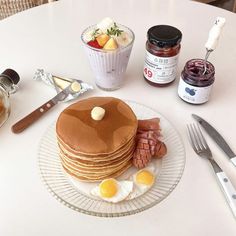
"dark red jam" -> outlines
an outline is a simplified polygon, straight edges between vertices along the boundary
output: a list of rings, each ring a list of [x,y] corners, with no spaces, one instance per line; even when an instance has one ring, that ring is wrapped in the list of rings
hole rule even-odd
[[[146,53],[144,69],[143,74],[146,81],[150,84],[154,86],[159,87],[167,86],[175,80],[176,76],[176,72],[178,59],[178,55],[181,47],[180,43],[182,38],[182,33],[176,28],[171,26],[165,25],[159,25],[151,27],[148,31],[147,36],[146,49]]]
[[[187,62],[181,74],[178,90],[178,95],[185,101],[192,104],[201,104],[207,102],[209,99],[213,83],[214,83],[215,79],[215,69],[213,65],[209,62],[202,59],[192,59]]]
[[[202,59],[193,59],[189,61],[188,61],[185,66],[184,69],[181,74],[182,79],[187,83],[191,85],[193,85],[197,87],[203,87],[208,86],[214,83],[215,77],[214,78],[215,73],[215,69],[213,65],[209,62]],[[205,66],[206,66],[206,70],[205,70]],[[205,71],[205,73],[204,74],[204,69]]]

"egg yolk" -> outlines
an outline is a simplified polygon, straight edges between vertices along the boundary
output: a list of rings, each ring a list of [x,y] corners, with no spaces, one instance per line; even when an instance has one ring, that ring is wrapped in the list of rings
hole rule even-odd
[[[150,172],[146,170],[143,170],[139,171],[136,175],[136,182],[140,184],[148,185],[149,186],[153,184],[154,180],[154,175]]]
[[[114,179],[108,179],[106,180],[105,180],[99,185],[100,193],[101,196],[106,198],[110,198],[116,195],[117,191],[118,191],[117,184],[116,180]]]

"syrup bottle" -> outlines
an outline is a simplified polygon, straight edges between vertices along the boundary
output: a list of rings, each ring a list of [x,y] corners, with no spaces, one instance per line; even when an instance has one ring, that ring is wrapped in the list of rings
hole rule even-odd
[[[19,82],[20,78],[17,72],[11,69],[7,69],[1,74],[0,75],[0,127],[3,125],[8,118],[10,114],[10,108],[11,110],[10,103],[10,94],[15,93],[17,88],[17,83]]]

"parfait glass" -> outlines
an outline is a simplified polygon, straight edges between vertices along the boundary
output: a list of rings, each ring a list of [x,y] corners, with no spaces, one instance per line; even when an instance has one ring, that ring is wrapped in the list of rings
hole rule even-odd
[[[119,47],[115,50],[107,50],[94,48],[87,44],[86,37],[86,32],[90,31],[96,28],[96,25],[91,26],[84,30],[81,36],[85,51],[87,55],[90,65],[95,77],[95,83],[100,89],[108,91],[112,91],[120,88],[124,84],[125,78],[125,74],[132,48],[134,42],[135,36],[132,30],[125,26],[117,24],[120,29],[126,32],[130,35],[132,39],[127,46]]]

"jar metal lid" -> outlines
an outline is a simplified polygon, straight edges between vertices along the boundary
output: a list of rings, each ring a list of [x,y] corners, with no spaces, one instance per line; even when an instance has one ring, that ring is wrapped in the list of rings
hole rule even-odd
[[[182,34],[180,30],[172,26],[166,25],[157,25],[150,28],[147,33],[147,36],[150,43],[155,45],[161,48],[168,47],[172,47],[180,43],[182,38]]]
[[[13,84],[17,84],[20,80],[20,77],[17,72],[11,69],[6,69],[1,75],[9,79],[10,79],[10,80]]]

